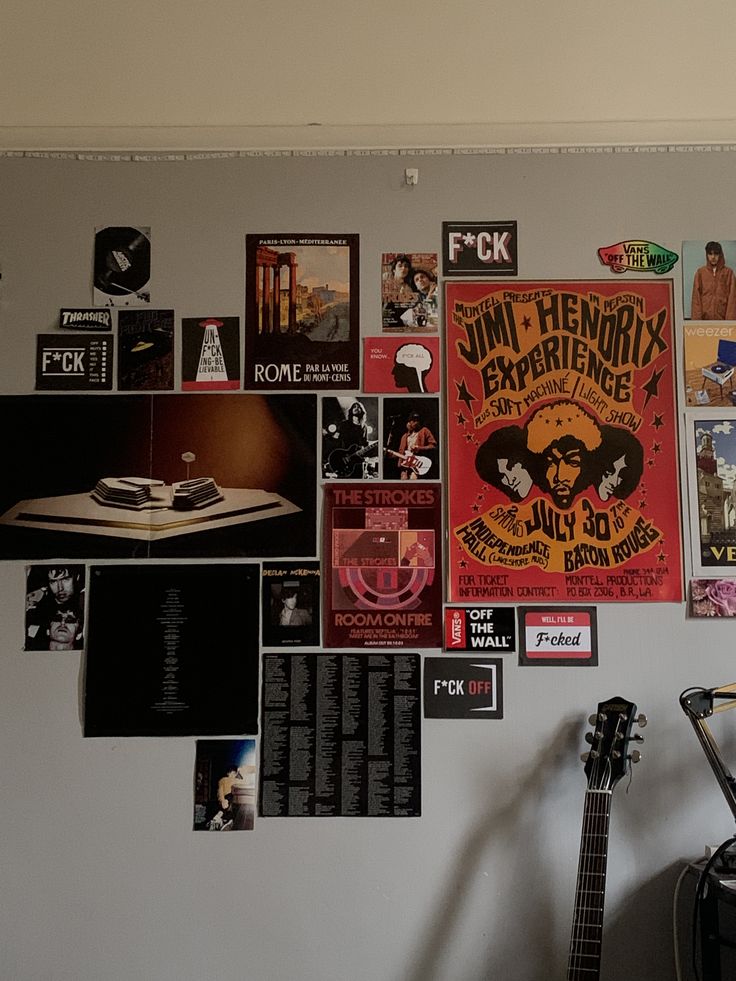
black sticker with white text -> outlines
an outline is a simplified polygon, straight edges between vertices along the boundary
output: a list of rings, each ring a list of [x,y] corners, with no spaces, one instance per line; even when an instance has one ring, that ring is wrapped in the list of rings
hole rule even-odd
[[[428,657],[424,660],[424,718],[489,719],[503,719],[502,681],[503,671],[502,660],[497,658],[466,658]]]
[[[516,276],[518,272],[517,221],[467,221],[467,222],[442,222],[443,246],[443,277],[463,276]]]
[[[37,338],[36,391],[60,391],[73,390],[77,391],[112,390],[113,340],[111,336],[39,334]]]

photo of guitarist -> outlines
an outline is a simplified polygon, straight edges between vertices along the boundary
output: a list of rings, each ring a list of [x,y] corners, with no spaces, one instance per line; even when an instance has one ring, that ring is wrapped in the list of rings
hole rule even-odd
[[[397,460],[400,473],[400,479],[405,480],[430,476],[436,457],[437,440],[431,430],[426,426],[422,424],[422,419],[418,411],[412,411],[407,418],[405,431],[401,437],[397,451],[391,449],[391,432],[386,447],[386,453]]]
[[[323,401],[323,477],[329,479],[356,479],[377,477],[377,441],[370,438],[375,430],[370,420],[367,406],[362,401],[325,397]],[[377,405],[370,405],[373,414],[377,414]],[[374,399],[365,401],[377,403]]]

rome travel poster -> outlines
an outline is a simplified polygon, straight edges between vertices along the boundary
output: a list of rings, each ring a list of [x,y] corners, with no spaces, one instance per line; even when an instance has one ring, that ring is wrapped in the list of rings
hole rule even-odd
[[[247,234],[246,246],[245,388],[253,390],[336,390],[357,391],[359,387],[359,277],[358,234]]]
[[[673,386],[672,283],[664,280],[622,284],[605,281],[573,282],[452,282],[446,284],[447,392],[449,472],[449,601],[679,601],[682,589],[675,404]]]

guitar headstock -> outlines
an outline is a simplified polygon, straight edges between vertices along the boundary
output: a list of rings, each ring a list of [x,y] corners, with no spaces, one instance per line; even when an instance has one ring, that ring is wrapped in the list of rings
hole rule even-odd
[[[635,721],[641,727],[646,726],[646,717],[642,714],[635,718],[636,705],[620,697],[614,697],[599,704],[596,713],[590,716],[589,721],[594,727],[594,732],[586,734],[586,741],[591,744],[591,750],[581,755],[585,763],[585,772],[588,779],[588,788],[592,790],[612,790],[615,785],[629,770],[630,762],[638,762],[640,755],[638,750],[629,751],[630,740],[641,742],[644,738],[638,734],[631,736],[631,730]]]

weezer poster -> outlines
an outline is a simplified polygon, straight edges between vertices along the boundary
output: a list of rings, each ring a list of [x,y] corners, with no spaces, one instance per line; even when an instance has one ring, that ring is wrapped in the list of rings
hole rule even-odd
[[[358,236],[354,234],[335,235],[323,234],[255,235],[246,235],[245,389],[262,390],[357,390],[359,386],[359,275]]]
[[[672,284],[668,281],[617,283],[606,282],[446,283],[448,392],[450,600],[473,602],[588,599],[595,601],[680,601],[682,592],[672,337]]]
[[[442,643],[441,546],[441,485],[407,481],[368,486],[356,483],[324,486],[324,538],[323,553],[326,568],[324,630],[324,647],[440,647]]]

